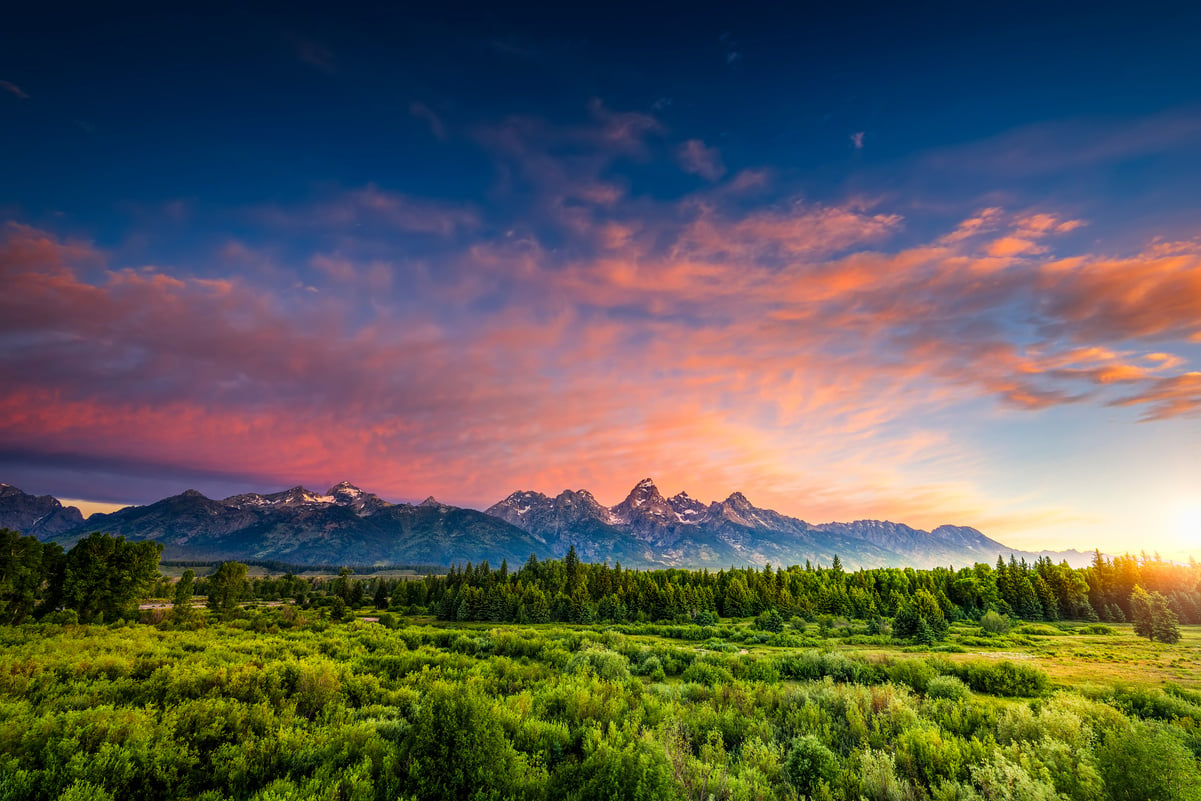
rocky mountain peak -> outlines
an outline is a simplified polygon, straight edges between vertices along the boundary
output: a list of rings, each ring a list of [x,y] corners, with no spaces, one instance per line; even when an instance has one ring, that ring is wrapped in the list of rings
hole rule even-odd
[[[651,478],[645,478],[636,485],[630,492],[627,497],[619,506],[623,506],[628,505],[634,508],[657,501],[662,501],[663,498],[655,484]]]
[[[430,495],[417,506],[421,507],[433,507],[435,508],[445,506],[432,495]]]
[[[745,495],[740,492],[735,491],[729,495],[723,504],[740,511],[747,511],[755,509]]]
[[[668,503],[676,513],[681,521],[690,524],[700,523],[704,518],[707,510],[706,505],[688,495],[688,493],[683,491],[668,499]]]
[[[56,534],[82,524],[85,520],[77,507],[65,507],[55,498],[49,495],[37,496],[30,495],[17,488],[7,484],[0,484],[0,528],[8,528],[33,536],[42,538]]]
[[[639,482],[622,502],[610,510],[612,521],[627,523],[635,519],[676,519],[676,512],[660,493],[652,479],[646,478]]]

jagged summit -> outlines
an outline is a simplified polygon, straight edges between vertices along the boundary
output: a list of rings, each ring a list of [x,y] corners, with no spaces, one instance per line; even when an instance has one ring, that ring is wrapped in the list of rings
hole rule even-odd
[[[36,496],[30,495],[11,485],[4,483],[0,485],[0,528],[7,528],[42,538],[52,536],[82,524],[85,520],[79,509],[72,506],[63,506],[59,500],[50,495]]]
[[[601,506],[589,492],[565,490],[553,499],[532,490],[514,492],[486,512],[522,528],[561,554],[573,546],[582,557],[595,560],[618,559],[625,565],[664,565],[726,567],[733,564],[803,564],[807,559],[818,564],[830,564],[836,554],[845,566],[927,566],[994,561],[997,554],[1020,553],[968,527],[942,526],[929,533],[896,523],[872,520],[818,525],[755,506],[742,491],[731,492],[724,500],[704,503],[682,491],[665,500],[652,478],[640,480],[621,502],[611,507]]]

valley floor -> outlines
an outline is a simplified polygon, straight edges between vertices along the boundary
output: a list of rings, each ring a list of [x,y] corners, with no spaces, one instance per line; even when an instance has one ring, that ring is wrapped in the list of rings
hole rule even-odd
[[[602,626],[452,624],[418,617],[404,622],[363,608],[352,623],[339,624],[289,608],[265,607],[223,623],[196,615],[192,629],[129,623],[100,626],[42,624],[0,628],[0,799],[438,799],[449,798],[660,799],[1201,799],[1201,626],[1183,626],[1181,642],[1168,646],[1137,638],[1126,625],[1025,624],[1004,635],[985,636],[977,625],[957,623],[933,651],[862,633],[862,624],[841,620],[771,633],[741,620],[708,627],[662,624]]]

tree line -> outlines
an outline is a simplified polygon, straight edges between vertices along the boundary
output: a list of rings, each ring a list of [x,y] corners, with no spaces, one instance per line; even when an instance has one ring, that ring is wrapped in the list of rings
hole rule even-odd
[[[331,607],[335,618],[367,605],[408,614],[432,614],[443,620],[534,623],[653,622],[669,621],[707,625],[722,617],[758,616],[765,628],[780,630],[786,620],[814,621],[822,617],[859,618],[880,627],[889,620],[896,635],[924,640],[940,640],[953,620],[981,620],[987,613],[1029,621],[1081,620],[1099,622],[1133,622],[1138,633],[1164,642],[1179,639],[1177,623],[1201,623],[1201,567],[1194,561],[1184,565],[1145,555],[1106,557],[1096,551],[1091,565],[1080,569],[1043,557],[1031,564],[1015,558],[957,569],[876,568],[846,571],[837,556],[829,567],[811,565],[718,570],[632,570],[617,564],[581,562],[572,548],[562,560],[530,558],[515,571],[504,561],[495,569],[486,561],[453,566],[445,573],[416,579],[358,578],[346,567],[334,578],[298,577],[289,572],[279,576],[246,578],[246,565],[228,561],[210,576],[198,577],[189,569],[178,583],[158,574],[160,545],[94,533],[65,553],[61,547],[3,529],[0,533],[0,622],[15,623],[61,610],[72,610],[85,622],[121,616],[147,596],[174,599],[178,614],[189,615],[192,595],[206,596],[211,610],[228,615],[244,600],[289,600],[301,605]]]

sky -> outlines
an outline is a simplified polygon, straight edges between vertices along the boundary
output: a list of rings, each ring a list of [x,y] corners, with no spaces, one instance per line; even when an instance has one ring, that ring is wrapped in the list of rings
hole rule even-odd
[[[613,505],[642,477],[708,502],[742,490],[755,504],[814,522],[876,518],[923,527],[970,524],[1012,547],[1201,554],[1201,82],[1201,4],[853,4],[607,4],[598,8],[507,9],[497,4],[380,8],[344,2],[329,8],[210,4],[201,12],[44,4],[5,11],[0,52],[0,481],[100,509],[150,502],[192,487],[212,497],[349,481],[392,501],[439,500],[483,509],[515,490],[586,489]]]

